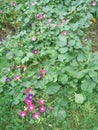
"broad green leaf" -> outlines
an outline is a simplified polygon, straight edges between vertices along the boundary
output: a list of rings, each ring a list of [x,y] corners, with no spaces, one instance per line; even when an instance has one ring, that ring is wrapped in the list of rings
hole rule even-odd
[[[75,102],[81,104],[84,102],[84,96],[81,94],[75,94]]]
[[[91,79],[86,79],[82,81],[81,88],[82,90],[88,92],[88,93],[92,93],[94,88],[96,87],[96,83]]]
[[[30,124],[34,124],[34,119],[32,117],[29,122]]]
[[[95,71],[91,71],[90,70],[89,75],[96,83],[98,79],[98,73]]]
[[[68,50],[68,48],[64,47],[65,48],[61,48],[59,49],[60,53],[66,53]]]
[[[47,88],[46,92],[50,95],[54,94],[59,91],[60,87],[60,85],[56,83],[49,83],[48,85],[47,83]]]
[[[59,38],[59,41],[62,41],[66,43],[67,41],[67,37],[62,35],[61,33],[58,38]]]
[[[60,61],[64,61],[66,58],[64,54],[60,54],[59,56],[58,54],[58,60]]]
[[[57,117],[60,122],[63,121],[64,121],[65,117],[66,117],[66,113],[65,110],[62,109],[58,111]]]
[[[58,77],[58,81],[59,81],[63,84],[67,84],[68,78],[69,77],[65,74],[60,74],[59,79]]]

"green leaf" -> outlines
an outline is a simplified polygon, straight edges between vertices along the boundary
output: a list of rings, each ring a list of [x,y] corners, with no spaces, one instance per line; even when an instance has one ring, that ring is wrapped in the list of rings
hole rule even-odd
[[[13,57],[13,53],[12,52],[8,52],[6,56],[8,60],[9,59],[12,59]]]
[[[75,102],[81,104],[84,102],[84,96],[81,94],[75,94]]]
[[[58,54],[58,60],[60,61],[64,61],[66,58],[64,54],[60,54],[59,56]]]
[[[68,76],[65,74],[61,74],[58,79],[58,82],[59,80],[62,84],[66,84],[68,80]]]
[[[30,124],[34,124],[34,119],[32,117],[29,122]]]
[[[15,100],[14,100],[13,104],[17,105],[18,103],[19,105],[19,100],[17,99]]]
[[[85,79],[82,81],[81,88],[82,90],[88,92],[88,93],[92,93],[94,88],[96,87],[96,83],[91,79]]]
[[[59,110],[57,116],[57,117],[60,122],[63,121],[64,121],[65,117],[66,117],[66,113],[65,110],[61,109],[63,110]]]
[[[57,83],[49,83],[48,85],[47,83],[47,88],[46,92],[50,95],[51,95],[59,91],[60,87],[61,86]]]
[[[62,35],[61,33],[58,38],[59,38],[59,41],[62,41],[66,43],[67,41],[67,37]]]
[[[4,91],[2,90],[4,89],[0,88],[0,93]]]
[[[68,50],[68,48],[64,47],[66,48],[61,48],[59,49],[60,53],[66,53]]]
[[[96,71],[91,71],[90,70],[89,75],[93,80],[93,81],[97,82],[98,78],[98,75]]]
[[[64,47],[66,45],[67,41],[58,41],[56,42],[57,46],[62,47]]]

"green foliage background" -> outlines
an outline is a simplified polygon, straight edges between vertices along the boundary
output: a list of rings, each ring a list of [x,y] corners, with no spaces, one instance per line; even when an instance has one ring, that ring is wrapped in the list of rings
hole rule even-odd
[[[2,130],[12,130],[10,129],[19,130],[25,130],[29,129],[32,130],[36,129],[41,130],[51,130],[49,129],[58,130],[98,130],[98,100],[98,54],[92,53],[91,47],[92,43],[91,41],[87,41],[86,45],[83,45],[87,28],[91,26],[91,22],[94,17],[98,18],[97,14],[98,4],[98,0],[96,0],[97,6],[95,7],[92,6],[92,0],[73,0],[75,1],[67,0],[33,0],[37,3],[35,5],[31,5],[31,1],[16,1],[16,5],[14,8],[12,5],[12,1],[5,0],[0,3],[2,12],[0,15],[1,19],[1,23],[0,28],[4,30],[11,28],[14,35],[11,34],[7,35],[6,39],[0,45],[1,46],[0,53],[0,61],[1,59],[0,67],[1,71],[0,76],[0,115],[1,119],[0,124]],[[41,117],[40,121],[34,121],[30,115],[23,119],[19,118],[19,113],[24,106],[25,97],[23,93],[28,87],[32,87],[36,94],[36,100],[41,97],[45,98],[47,106],[52,105],[54,109],[51,113],[47,111],[45,116]],[[47,71],[46,75],[42,79],[38,80],[38,75],[43,68]],[[46,15],[46,17],[42,20],[38,20],[37,14]],[[14,77],[17,75],[21,75],[21,79],[18,81],[14,81]],[[23,65],[27,65],[28,69],[25,71],[21,70]],[[38,50],[38,54],[34,56],[33,52],[34,48]],[[5,83],[6,77],[10,77],[12,81]],[[68,34],[64,37],[61,33],[66,30]],[[37,40],[32,42],[32,36],[36,36]],[[15,68],[16,64],[21,67],[17,71]],[[66,18],[66,23],[62,23],[62,19]],[[48,23],[48,19],[52,19],[52,23]],[[58,23],[61,26],[57,26]],[[34,23],[34,26],[31,24]],[[7,68],[10,67],[10,70]]]

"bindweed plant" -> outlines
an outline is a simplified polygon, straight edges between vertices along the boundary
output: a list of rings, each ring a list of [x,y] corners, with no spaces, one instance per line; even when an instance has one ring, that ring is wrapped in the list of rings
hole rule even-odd
[[[81,1],[77,0],[72,1],[70,0],[46,0],[22,1],[14,1],[8,2],[4,1],[2,9],[1,17],[2,23],[2,28],[6,24],[6,20],[12,24],[16,25],[18,23],[22,23],[18,25],[17,33],[14,36],[8,35],[5,41],[1,42],[0,56],[4,56],[7,62],[7,66],[2,67],[0,78],[1,77],[0,91],[2,100],[7,98],[6,93],[10,96],[10,106],[12,111],[16,111],[17,120],[10,122],[15,124],[19,123],[20,129],[18,126],[15,128],[9,125],[8,127],[5,121],[5,127],[1,130],[5,129],[8,130],[12,129],[21,130],[30,129],[28,124],[33,124],[35,129],[48,130],[52,129],[55,130],[60,129],[65,130],[65,126],[69,130],[73,130],[74,126],[72,123],[72,127],[68,125],[70,117],[71,107],[72,105],[72,111],[78,109],[82,109],[83,106],[89,109],[85,104],[88,103],[90,108],[89,99],[89,95],[95,93],[97,98],[98,88],[98,54],[92,53],[91,48],[91,41],[87,41],[86,45],[83,45],[84,41],[83,41],[86,33],[86,29],[93,24],[93,14],[96,10],[98,5],[98,1],[86,0],[88,1],[82,0]],[[94,125],[87,126],[85,125],[83,126],[79,124],[79,120],[75,115],[76,130],[81,127],[81,129],[93,129]],[[96,109],[95,107],[88,113],[96,113]],[[96,107],[98,107],[98,102],[95,100]],[[5,11],[6,7],[8,11]],[[9,107],[5,109],[11,109]],[[63,124],[60,126],[61,122]],[[31,129],[34,127],[32,125]],[[3,123],[3,117],[2,120]],[[89,120],[86,121],[89,122]]]

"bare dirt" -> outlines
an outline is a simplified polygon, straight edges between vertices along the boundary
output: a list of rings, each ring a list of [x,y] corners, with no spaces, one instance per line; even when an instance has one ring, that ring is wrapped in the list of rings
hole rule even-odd
[[[98,22],[94,23],[93,23],[89,29],[89,31],[87,35],[87,37],[90,41],[91,39],[93,43],[92,47],[92,51],[95,53],[98,53]]]

